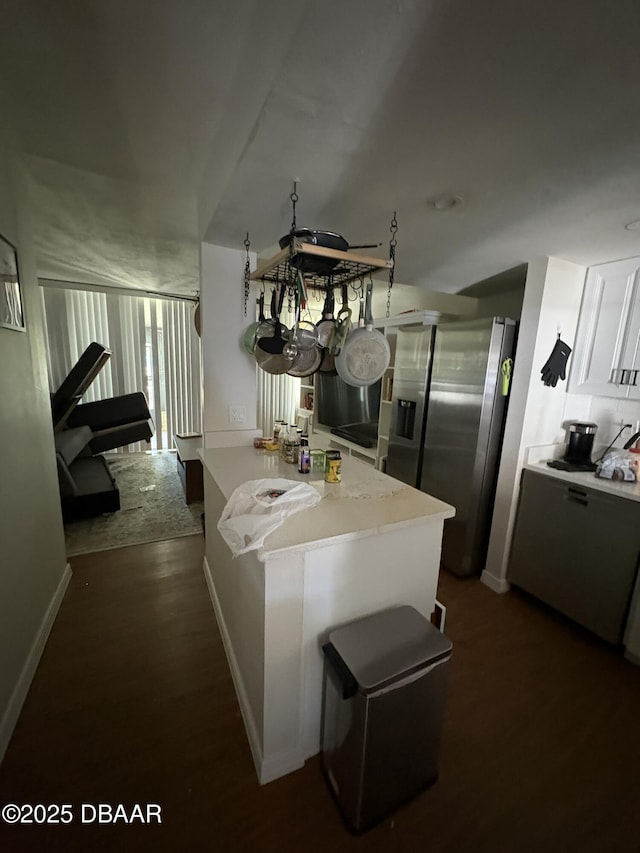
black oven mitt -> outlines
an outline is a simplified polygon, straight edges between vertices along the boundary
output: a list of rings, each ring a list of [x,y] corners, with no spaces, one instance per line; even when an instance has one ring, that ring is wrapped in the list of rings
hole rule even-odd
[[[565,381],[566,375],[566,367],[568,358],[572,350],[568,345],[558,338],[555,343],[554,347],[549,358],[541,370],[541,378],[545,385],[555,387],[559,378]]]

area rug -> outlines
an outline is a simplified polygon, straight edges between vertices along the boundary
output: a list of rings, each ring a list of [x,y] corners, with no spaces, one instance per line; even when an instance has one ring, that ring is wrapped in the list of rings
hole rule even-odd
[[[172,450],[145,453],[105,454],[120,493],[121,509],[115,513],[71,522],[65,525],[67,555],[71,556],[148,542],[175,538],[202,532],[201,515],[204,509],[202,501],[186,506],[183,489],[176,469],[176,454]]]

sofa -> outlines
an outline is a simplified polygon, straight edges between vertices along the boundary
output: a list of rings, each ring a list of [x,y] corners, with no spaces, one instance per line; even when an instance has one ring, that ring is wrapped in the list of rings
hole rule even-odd
[[[117,511],[120,507],[119,491],[109,469],[108,463],[101,453],[139,441],[149,441],[154,433],[154,425],[145,396],[141,391],[84,404],[79,401],[110,357],[111,352],[101,344],[92,341],[51,398],[57,466],[63,515],[66,521]]]
[[[55,434],[56,458],[63,520],[67,522],[75,519],[91,517],[105,513],[111,513],[120,509],[120,494],[107,462],[103,456],[93,456],[89,449],[92,432],[87,425],[62,431]]]

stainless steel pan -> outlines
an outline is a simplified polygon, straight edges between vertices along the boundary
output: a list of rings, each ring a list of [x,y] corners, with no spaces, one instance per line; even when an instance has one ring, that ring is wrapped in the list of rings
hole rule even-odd
[[[287,340],[285,336],[286,331],[279,320],[285,293],[285,287],[281,286],[277,309],[275,315],[275,329],[272,337],[262,337],[257,341],[254,352],[254,356],[259,367],[270,374],[285,374],[291,365],[291,360],[283,352]]]
[[[250,326],[247,327],[243,334],[242,343],[244,348],[248,354],[253,355],[257,340],[256,334],[262,323],[265,323],[264,308],[264,293],[261,293],[257,303],[259,313],[258,320],[253,322]]]
[[[326,294],[323,310],[322,319],[316,325],[318,336],[318,345],[322,347],[328,347],[335,326],[334,307],[334,298],[333,289],[329,283]]]
[[[371,385],[380,379],[389,366],[390,360],[390,347],[385,335],[374,329],[371,311],[371,303],[373,286],[370,281],[366,287],[365,310],[365,328],[358,328],[350,333],[340,352],[335,359],[336,370],[345,383],[353,386],[360,387]]]

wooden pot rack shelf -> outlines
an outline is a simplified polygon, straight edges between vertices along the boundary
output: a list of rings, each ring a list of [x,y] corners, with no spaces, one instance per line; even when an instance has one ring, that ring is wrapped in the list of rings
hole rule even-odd
[[[294,238],[290,245],[268,260],[260,264],[250,275],[250,280],[272,282],[278,284],[289,284],[292,280],[295,268],[290,263],[292,256],[300,254],[339,260],[337,266],[328,274],[303,273],[307,286],[325,289],[330,284],[335,287],[361,279],[377,271],[391,269],[394,261],[377,258],[322,247]]]

